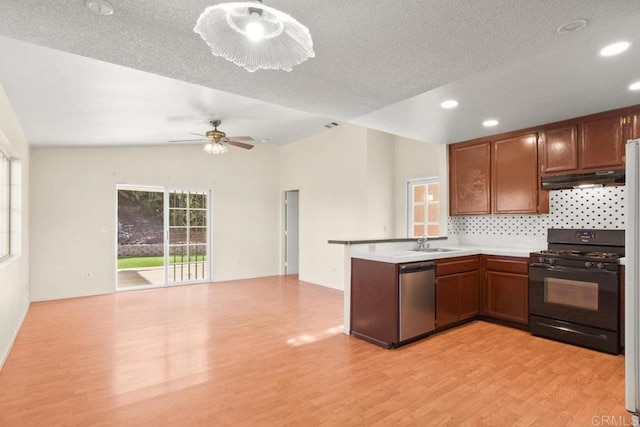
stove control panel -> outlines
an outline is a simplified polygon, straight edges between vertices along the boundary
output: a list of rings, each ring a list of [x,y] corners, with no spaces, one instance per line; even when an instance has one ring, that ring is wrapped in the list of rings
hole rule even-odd
[[[588,242],[589,240],[593,239],[597,236],[596,235],[595,231],[589,230],[580,230],[576,231],[576,237],[584,242]]]

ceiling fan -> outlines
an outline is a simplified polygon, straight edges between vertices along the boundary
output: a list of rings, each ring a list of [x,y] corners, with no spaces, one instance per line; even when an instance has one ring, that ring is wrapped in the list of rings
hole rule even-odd
[[[208,131],[203,135],[194,133],[191,134],[207,138],[207,143],[204,147],[205,151],[210,154],[223,154],[228,152],[227,144],[230,145],[245,149],[252,149],[253,145],[240,141],[253,141],[254,139],[249,136],[241,136],[227,137],[225,132],[220,131],[216,128],[221,124],[221,120],[213,120],[209,122],[215,129]],[[198,139],[196,140],[175,140],[169,142],[206,141],[203,139]]]

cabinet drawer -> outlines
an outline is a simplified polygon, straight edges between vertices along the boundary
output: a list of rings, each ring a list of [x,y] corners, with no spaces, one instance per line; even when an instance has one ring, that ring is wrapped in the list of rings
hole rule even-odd
[[[486,259],[486,271],[494,271],[510,273],[528,275],[528,259],[524,258],[510,257],[494,257],[488,256]]]
[[[442,276],[452,274],[461,273],[480,269],[480,261],[478,256],[469,256],[467,257],[461,257],[439,260],[435,260],[436,266],[436,276]]]

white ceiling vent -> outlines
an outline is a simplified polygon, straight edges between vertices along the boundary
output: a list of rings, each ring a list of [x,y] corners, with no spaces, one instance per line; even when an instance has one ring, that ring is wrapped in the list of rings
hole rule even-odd
[[[557,28],[557,33],[564,34],[579,31],[583,29],[587,26],[588,22],[584,19],[576,19],[565,23],[561,25]]]
[[[329,129],[332,128],[339,126],[339,124],[335,122],[331,122],[329,123],[324,125],[324,127]]]

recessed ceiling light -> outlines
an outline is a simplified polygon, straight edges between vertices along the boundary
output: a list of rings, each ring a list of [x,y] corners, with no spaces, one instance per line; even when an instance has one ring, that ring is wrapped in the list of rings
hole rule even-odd
[[[638,81],[633,83],[629,86],[629,90],[640,90],[640,81]]]
[[[262,143],[266,143],[270,142],[270,139],[266,138],[265,138],[261,140]]]
[[[105,16],[113,14],[114,10],[112,5],[104,0],[85,0],[84,5],[94,13],[99,15],[103,15]]]
[[[567,22],[561,25],[557,29],[557,33],[564,34],[574,32],[581,30],[587,26],[588,22],[584,19],[576,19]]]
[[[450,109],[454,108],[458,106],[458,102],[455,100],[447,100],[441,103],[441,107],[445,109]]]
[[[493,127],[499,124],[498,120],[492,119],[488,119],[490,120],[486,120],[481,124],[486,127]]]
[[[625,41],[621,42],[614,43],[605,47],[600,51],[600,55],[605,57],[619,54],[625,51],[630,47],[631,43]]]

